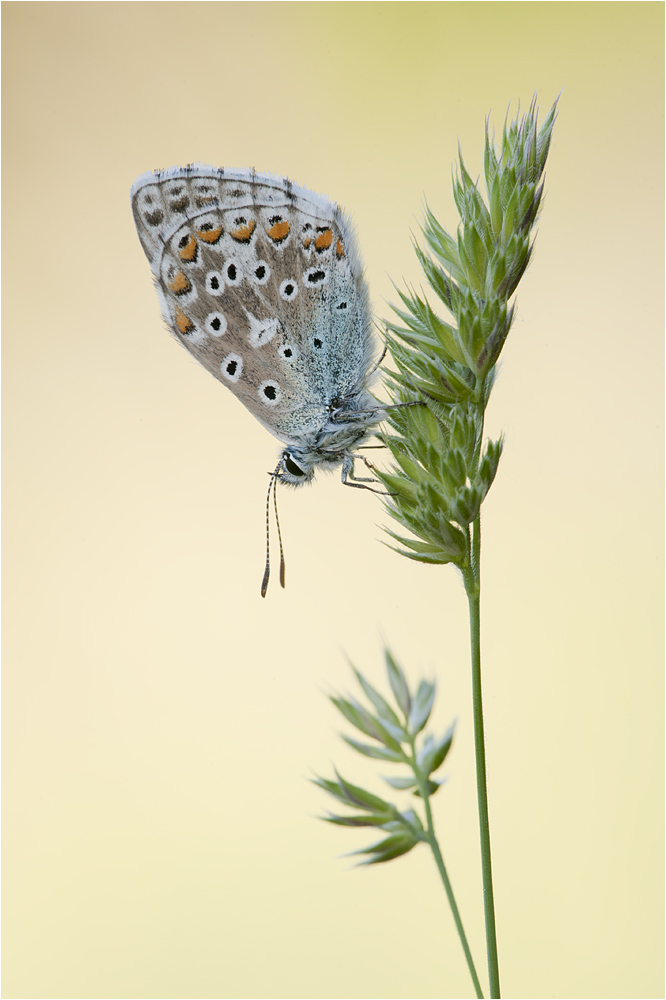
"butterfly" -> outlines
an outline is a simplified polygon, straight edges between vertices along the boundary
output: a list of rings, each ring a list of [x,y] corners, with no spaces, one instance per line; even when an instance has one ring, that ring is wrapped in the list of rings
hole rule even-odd
[[[270,481],[267,502],[267,522],[271,488],[279,481],[296,486],[312,481],[316,469],[340,466],[343,484],[364,488],[369,479],[353,473],[357,450],[375,429],[383,413],[368,388],[378,361],[362,264],[352,225],[335,203],[280,176],[194,164],[141,175],[131,188],[132,211],[140,242],[150,263],[164,318],[172,333],[198,362],[236,395],[241,402],[284,446]],[[262,595],[268,583],[268,559]],[[284,561],[280,575],[284,586]]]

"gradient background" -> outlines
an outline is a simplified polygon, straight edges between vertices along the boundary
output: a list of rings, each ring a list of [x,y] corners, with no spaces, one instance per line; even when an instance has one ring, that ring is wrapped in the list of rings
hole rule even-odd
[[[425,196],[446,226],[456,226],[449,175],[459,139],[472,174],[481,168],[484,115],[500,128],[508,105],[525,107],[536,89],[543,113],[564,87],[547,174],[547,192],[534,261],[518,292],[518,311],[488,415],[488,433],[506,432],[505,458],[484,510],[483,640],[491,819],[502,983],[506,997],[663,997],[662,732],[662,302],[663,4],[655,3],[4,3],[3,7],[4,131],[4,995],[8,997],[459,997],[473,995],[450,913],[426,849],[370,871],[356,872],[339,855],[370,842],[368,836],[318,823],[326,797],[306,779],[337,764],[348,777],[382,791],[375,766],[345,750],[325,691],[350,684],[346,654],[383,687],[382,636],[412,676],[438,676],[437,727],[459,719],[446,787],[435,800],[435,819],[478,967],[486,982],[473,764],[466,604],[456,571],[410,564],[379,544],[384,516],[376,497],[341,488],[337,475],[280,497],[289,586],[261,600],[266,477],[280,446],[166,334],[129,208],[129,185],[144,170],[195,161],[283,173],[349,207],[356,220],[376,312],[386,314],[392,279],[422,283],[409,240]]]

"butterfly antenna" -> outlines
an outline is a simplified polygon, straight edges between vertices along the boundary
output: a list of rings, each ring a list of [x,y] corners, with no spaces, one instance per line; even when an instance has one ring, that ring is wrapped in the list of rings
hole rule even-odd
[[[261,594],[262,598],[266,596],[270,574],[270,501],[271,493],[279,467],[279,464],[276,469],[270,476],[269,484],[266,501],[266,561],[264,574],[261,587]]]
[[[261,587],[261,596],[266,597],[270,574],[270,508],[271,490],[273,490],[274,496],[275,509],[281,557],[280,572],[280,580],[283,587],[285,586],[285,568],[283,550],[279,521],[277,514],[277,501],[276,497],[277,479],[282,460],[281,459],[274,471],[270,474],[270,478],[266,501],[266,561],[264,574]]]
[[[285,588],[286,570],[281,532],[278,513],[277,498],[277,478],[274,476],[274,487],[273,491],[274,503],[274,508],[278,535],[280,551],[280,582],[282,587]]]

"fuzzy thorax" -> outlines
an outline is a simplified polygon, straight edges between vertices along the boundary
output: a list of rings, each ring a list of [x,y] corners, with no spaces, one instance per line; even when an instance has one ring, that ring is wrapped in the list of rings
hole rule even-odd
[[[354,452],[370,435],[383,417],[383,412],[371,395],[363,388],[352,397],[342,401],[339,405],[331,404],[328,417],[320,428],[284,449],[277,477],[280,481],[292,485],[301,485],[313,480],[317,466],[329,471],[342,464],[342,477],[344,483],[353,465]]]

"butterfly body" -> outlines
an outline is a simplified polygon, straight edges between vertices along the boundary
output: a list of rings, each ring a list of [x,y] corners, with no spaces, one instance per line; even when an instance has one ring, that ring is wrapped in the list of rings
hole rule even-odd
[[[276,474],[280,480],[297,485],[311,480],[317,467],[329,468],[342,464],[343,480],[353,476],[353,452],[373,430],[381,415],[367,386],[376,363],[367,292],[353,230],[347,217],[335,204],[278,176],[196,165],[142,175],[132,187],[132,209],[140,241],[151,266],[165,321],[178,340],[215,377],[228,386],[253,415],[285,445]]]

